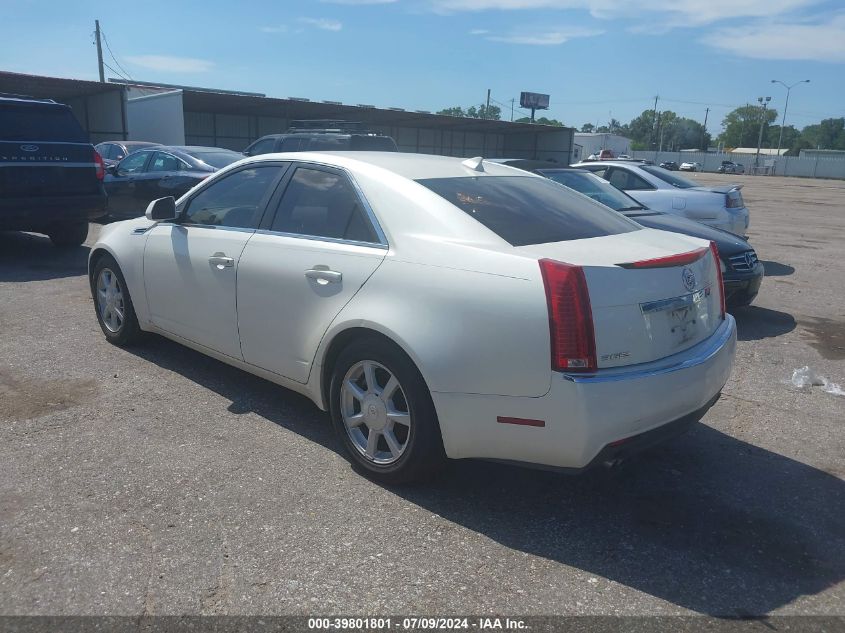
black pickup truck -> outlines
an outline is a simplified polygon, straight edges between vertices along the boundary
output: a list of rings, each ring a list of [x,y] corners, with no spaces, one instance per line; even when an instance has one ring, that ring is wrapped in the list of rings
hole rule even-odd
[[[18,230],[45,233],[57,247],[83,244],[87,236],[89,221],[105,215],[106,195],[103,185],[104,173],[103,162],[68,106],[48,100],[0,97],[0,230]]]

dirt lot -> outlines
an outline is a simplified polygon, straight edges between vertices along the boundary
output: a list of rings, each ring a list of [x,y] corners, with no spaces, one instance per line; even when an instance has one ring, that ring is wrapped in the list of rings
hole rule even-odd
[[[664,614],[693,612],[724,615],[845,614],[845,397],[787,384],[794,369],[806,365],[845,387],[845,182],[738,176],[700,175],[701,182],[741,181],[752,214],[751,239],[768,271],[756,305],[737,314],[740,339],[736,367],[720,401],[694,431],[621,468],[578,478],[477,462],[455,463],[443,480],[426,487],[387,490],[356,475],[338,453],[327,417],[303,398],[157,337],[129,352],[107,345],[97,326],[85,279],[86,247],[60,254],[42,236],[0,233],[0,614],[377,614]]]

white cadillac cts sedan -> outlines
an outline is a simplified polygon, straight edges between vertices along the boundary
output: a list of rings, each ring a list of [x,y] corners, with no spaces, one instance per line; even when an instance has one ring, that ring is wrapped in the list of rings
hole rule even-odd
[[[169,197],[152,202],[145,217],[107,225],[90,253],[89,272],[97,318],[107,339],[120,346],[135,343],[143,331],[154,332],[310,397],[319,408],[327,410],[352,463],[367,474],[388,483],[415,480],[435,470],[445,457],[495,459],[574,470],[618,460],[697,421],[717,398],[731,371],[736,339],[734,319],[726,313],[715,246],[694,238],[644,228],[602,205],[542,177],[494,163],[424,155],[358,152],[273,154],[248,158],[220,171],[175,202]]]

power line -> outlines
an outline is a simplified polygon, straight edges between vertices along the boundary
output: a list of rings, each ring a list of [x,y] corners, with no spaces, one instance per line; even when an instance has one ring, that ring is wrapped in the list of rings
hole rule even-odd
[[[106,45],[108,51],[111,57],[115,63],[123,72],[130,81],[132,80],[131,76],[122,66],[113,53],[111,49],[106,33],[101,29],[101,33],[104,41]]]
[[[133,81],[129,78],[124,76],[118,71],[112,67],[107,63],[104,60],[103,65],[121,78],[127,81]]]

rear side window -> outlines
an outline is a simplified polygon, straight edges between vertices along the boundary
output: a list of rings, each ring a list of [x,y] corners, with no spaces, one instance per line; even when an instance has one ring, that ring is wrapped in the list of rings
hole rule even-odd
[[[36,105],[30,106],[20,104],[0,104],[0,140],[9,141],[59,142],[88,143],[88,137],[68,107]]]
[[[295,152],[300,150],[300,146],[303,139],[299,137],[288,137],[283,139],[280,150],[282,152]]]
[[[350,149],[356,151],[390,151],[394,152],[399,151],[395,142],[390,136],[367,136],[353,135],[350,139]]]
[[[473,177],[426,179],[416,181],[444,198],[475,219],[513,246],[518,246],[583,239],[618,234],[638,230],[639,226],[604,206],[586,199],[544,178],[512,176],[479,176]]]
[[[377,243],[378,239],[369,220],[365,215],[359,197],[345,176],[335,173],[307,168],[298,168],[286,189],[270,230],[299,235],[343,239],[361,242]]]
[[[310,151],[343,151],[349,149],[349,137],[326,136],[324,137],[313,137],[309,139],[307,145],[302,149],[306,149]]]
[[[605,177],[610,183],[617,188],[624,191],[629,190],[652,190],[656,188],[641,177],[627,170],[625,170],[614,166]]]
[[[698,184],[692,181],[676,175],[672,172],[662,168],[651,165],[642,165],[641,169],[674,186],[682,189],[691,188],[699,186]]]

